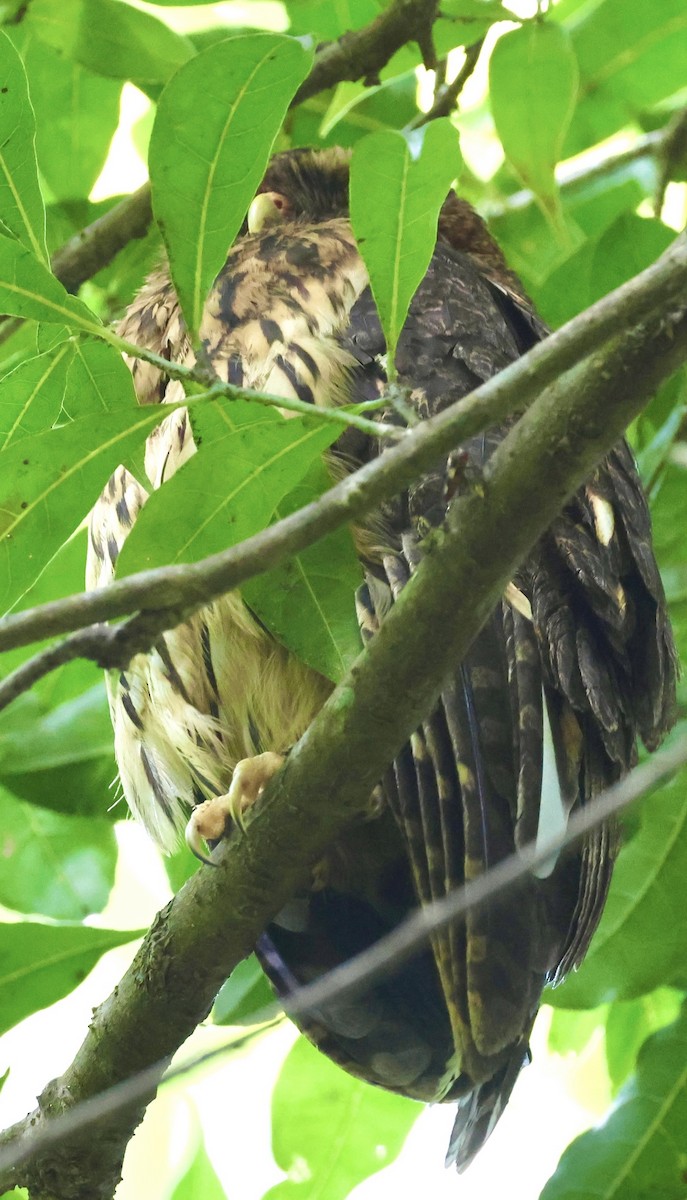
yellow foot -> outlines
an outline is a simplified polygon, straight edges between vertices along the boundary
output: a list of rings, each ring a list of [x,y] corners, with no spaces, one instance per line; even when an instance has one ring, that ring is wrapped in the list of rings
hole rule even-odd
[[[253,805],[273,776],[283,764],[285,756],[272,752],[267,752],[256,756],[239,761],[233,771],[232,782],[228,792],[205,801],[194,809],[186,827],[185,836],[186,843],[197,858],[210,865],[214,865],[203,851],[203,843],[218,841],[226,835],[232,825],[245,828],[244,814]]]

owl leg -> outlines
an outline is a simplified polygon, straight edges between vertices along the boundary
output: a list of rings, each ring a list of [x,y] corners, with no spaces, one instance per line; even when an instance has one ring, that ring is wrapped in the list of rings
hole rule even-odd
[[[203,842],[212,844],[220,840],[227,834],[232,825],[245,829],[244,814],[256,801],[268,783],[284,763],[284,756],[270,751],[238,762],[233,772],[232,782],[228,792],[205,801],[195,808],[186,827],[185,837],[187,844],[196,857],[207,863],[211,862],[203,852]]]

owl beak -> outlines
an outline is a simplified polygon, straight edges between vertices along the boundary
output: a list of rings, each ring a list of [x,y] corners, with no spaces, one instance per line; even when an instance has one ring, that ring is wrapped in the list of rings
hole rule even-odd
[[[247,222],[249,231],[252,235],[261,232],[267,227],[283,223],[287,213],[287,204],[285,199],[281,194],[274,192],[266,192],[256,196],[249,208],[247,216]]]

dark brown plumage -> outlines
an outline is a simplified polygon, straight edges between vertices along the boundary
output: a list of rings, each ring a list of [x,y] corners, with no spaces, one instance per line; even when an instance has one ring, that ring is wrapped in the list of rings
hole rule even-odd
[[[672,722],[675,657],[645,504],[629,449],[621,442],[566,507],[526,561],[427,718],[386,774],[370,803],[369,817],[332,848],[307,894],[296,897],[265,934],[257,948],[266,970],[282,995],[360,950],[399,922],[414,906],[442,896],[552,829],[632,766],[638,736],[652,749]],[[305,1031],[328,1055],[362,1078],[419,1099],[459,1102],[448,1159],[463,1168],[493,1129],[524,1061],[543,986],[580,963],[603,908],[615,856],[616,832],[607,827],[521,888],[516,901],[498,901],[433,939],[431,947],[360,999],[330,1005],[305,1024]],[[184,807],[210,801],[192,820],[207,837],[252,796],[321,706],[330,686],[276,643],[236,597],[225,597],[173,632],[109,686],[121,778],[129,802],[163,845],[170,845]],[[250,233],[245,227],[210,295],[201,332],[206,353],[220,376],[234,383],[326,404],[376,397],[385,385],[383,336],[347,216],[348,160],[342,151],[295,151],[275,157],[264,180]],[[453,404],[545,336],[546,330],[477,214],[452,194],[442,208],[435,254],[411,307],[396,353],[399,376],[420,418]],[[450,496],[473,482],[507,429],[500,427],[473,439],[376,516],[356,537],[366,580],[357,597],[362,637],[370,638],[421,558],[425,536],[442,522]],[[185,362],[193,357],[172,287],[164,270],[146,284],[121,325],[126,338]],[[90,585],[110,578],[118,551],[146,493],[121,468],[93,512],[89,566]],[[185,413],[176,411],[149,440],[146,468],[157,487],[195,450]],[[380,450],[361,434],[349,430],[333,450],[333,470],[350,470]],[[142,403],[176,399],[178,388],[145,363],[131,365]]]

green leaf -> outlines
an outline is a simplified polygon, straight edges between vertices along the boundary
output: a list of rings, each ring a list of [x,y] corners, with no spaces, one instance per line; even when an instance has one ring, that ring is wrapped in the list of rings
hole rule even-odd
[[[159,420],[159,412],[138,408],[81,418],[65,426],[21,439],[2,453],[0,476],[0,610],[4,612],[15,605],[91,507],[112,471],[136,449]]]
[[[674,236],[660,221],[643,218],[633,213],[624,213],[605,230],[598,239],[588,241],[562,265],[550,274],[536,296],[537,305],[545,319],[555,326],[562,324],[576,314],[653,263],[672,241]]]
[[[117,853],[113,829],[109,821],[66,816],[17,800],[0,788],[0,827],[2,831],[2,851],[0,859],[0,902],[9,908],[63,920],[80,920],[104,907],[113,884]]]
[[[91,338],[80,338],[74,342],[74,357],[70,364],[66,395],[63,407],[66,418],[75,419],[91,414],[119,412],[129,404],[136,405],[136,396],[132,376],[121,355],[114,347],[102,341]]]
[[[129,79],[140,86],[165,84],[176,70],[193,56],[193,47],[189,41],[152,16],[119,0],[31,0],[24,22],[29,31],[46,42],[60,53],[96,74],[118,79]]]
[[[461,161],[456,131],[446,118],[428,124],[407,139],[400,133],[390,131],[373,134],[356,144],[351,163],[350,198],[353,229],[370,277],[370,282],[387,343],[389,376],[393,377],[393,363],[397,342],[413,296],[426,272],[435,246],[438,214],[452,182],[459,172]]]
[[[685,1193],[687,1106],[687,1011],[674,1024],[651,1037],[640,1050],[637,1066],[637,1075],[621,1093],[614,1108],[602,1126],[578,1137],[565,1152],[554,1175],[543,1189],[540,1200],[642,1200],[683,1200]]]
[[[304,475],[311,463],[337,436],[338,430],[308,415],[285,420],[276,410],[245,401],[210,401],[188,405],[198,452],[160,488],[150,496],[124,546],[118,562],[118,576],[165,563],[191,562],[235,544],[268,525],[276,506]]]
[[[19,697],[7,711],[0,714],[0,782],[20,799],[63,813],[106,818],[113,805],[112,783],[116,777],[112,731],[104,683],[92,665],[80,664],[69,668],[70,677],[85,682],[84,689],[71,696],[63,678],[54,676],[41,687]],[[81,557],[81,578],[85,559]]]
[[[272,1097],[273,1153],[278,1166],[287,1173],[287,1179],[269,1190],[263,1200],[344,1200],[357,1185],[393,1161],[399,1153],[410,1129],[422,1110],[420,1104],[375,1088],[350,1076],[301,1038],[295,1045],[284,1063]]]
[[[45,211],[38,181],[38,172],[35,154],[35,119],[29,96],[26,75],[22,61],[7,35],[0,30],[0,74],[2,81],[0,92],[0,221],[39,259],[46,263],[48,259],[45,237]]]
[[[635,1000],[611,1005],[608,1011],[605,1036],[607,1069],[615,1090],[622,1086],[635,1068],[636,1058],[641,1045],[649,1035],[676,1020],[679,1015],[682,997],[679,991],[668,989],[660,989]]]
[[[642,803],[640,811],[640,829],[623,850],[616,865],[606,907],[589,952],[579,971],[569,977],[563,985],[546,993],[546,1002],[562,1008],[590,1008],[611,1001],[632,999],[661,986],[670,984],[687,959],[687,913],[674,903],[674,896],[681,895],[687,873],[687,770],[682,773]]]
[[[548,1038],[548,1048],[550,1052],[561,1055],[573,1052],[578,1053],[582,1051],[599,1028],[604,1026],[609,1006],[604,1006],[595,1009],[575,1011],[558,1008],[552,1012]]]
[[[294,652],[302,661],[335,682],[339,680],[360,653],[362,648],[354,601],[355,592],[362,582],[362,571],[348,530],[342,528],[292,557],[279,568],[257,577],[243,586],[242,593],[251,607],[276,638]],[[314,461],[302,480],[274,510],[273,520],[280,520],[320,497],[332,483],[321,461]]]
[[[396,129],[409,123],[417,113],[417,80],[415,72],[411,71],[385,81],[378,86],[366,87],[362,84],[345,82],[338,85],[333,99],[324,117],[319,133],[322,146],[337,145],[352,147],[364,136],[380,130]]]
[[[683,0],[661,0],[660,4],[645,4],[638,0],[603,0],[603,3],[588,4],[570,20],[569,26],[580,71],[580,94],[578,104],[564,149],[565,156],[573,155],[635,121],[642,112],[684,88],[687,56],[687,11]]]
[[[335,40],[350,29],[359,29],[373,20],[384,5],[373,0],[338,0],[334,4],[329,0],[286,0],[285,6],[289,16],[291,33],[295,35],[312,35],[316,41]]]
[[[32,1013],[54,1003],[68,994],[84,980],[101,956],[112,948],[125,944],[140,937],[141,931],[124,931],[23,921],[15,923],[0,923],[0,1032],[4,1032]]]
[[[200,1142],[193,1159],[172,1193],[170,1200],[226,1200],[226,1194],[207,1154],[204,1143]],[[161,0],[153,0],[154,3]]]
[[[30,37],[23,53],[36,120],[36,146],[41,175],[47,182],[55,198],[59,200],[88,196],[104,165],[119,119],[121,83],[90,72],[72,60],[65,58],[38,37]]]
[[[4,450],[12,443],[24,437],[50,429],[57,421],[61,411],[67,384],[67,375],[74,353],[74,347],[68,342],[64,342],[54,351],[25,361],[3,378],[0,390],[0,451]]]
[[[193,332],[198,331],[207,294],[225,259],[259,183],[289,103],[309,69],[313,56],[293,39],[271,34],[251,34],[214,44],[183,67],[161,95],[150,144],[149,156],[154,211],[169,253],[171,271],[188,326]]]
[[[502,36],[497,42],[491,55],[489,72],[491,105],[495,124],[506,155],[518,175],[535,193],[550,217],[558,215],[558,195],[553,169],[560,158],[564,138],[574,109],[578,80],[577,64],[568,33],[562,26],[546,21],[531,22]]]
[[[274,994],[255,956],[251,955],[237,966],[222,987],[216,999],[212,1012],[212,1019],[216,1025],[249,1025],[254,1023],[253,1017],[274,1001]]]
[[[62,323],[98,336],[104,334],[98,318],[78,299],[68,294],[64,287],[32,253],[18,242],[0,235],[0,306],[5,314],[52,323]]]

